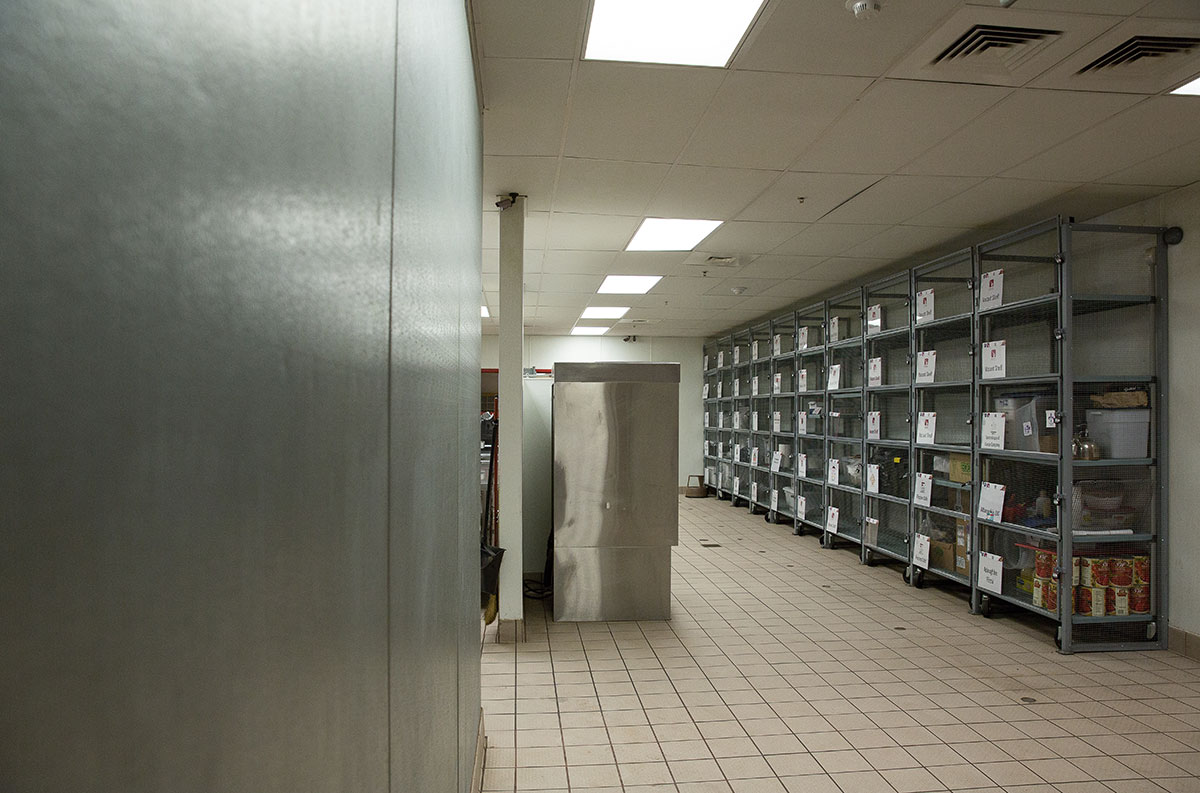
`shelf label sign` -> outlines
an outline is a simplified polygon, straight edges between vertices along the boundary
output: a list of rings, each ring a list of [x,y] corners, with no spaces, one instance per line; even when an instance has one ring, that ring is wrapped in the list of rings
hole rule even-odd
[[[709,356],[704,354],[703,359],[703,369],[708,371],[709,367]]]
[[[797,373],[797,392],[807,392],[807,370],[801,368]]]
[[[1006,342],[1002,340],[983,342],[982,349],[983,358],[982,363],[982,379],[993,379],[1006,377]]]
[[[733,478],[733,492],[738,495],[740,495],[741,488],[740,487],[740,476],[736,475]]]
[[[936,367],[936,350],[917,352],[916,383],[934,383]]]
[[[929,566],[930,546],[930,537],[919,533],[914,534],[913,557],[913,566],[927,570]]]
[[[773,336],[773,355],[777,356],[781,354],[782,344],[782,337],[779,333]]]
[[[751,345],[752,353],[752,359],[756,359],[759,358],[759,344],[758,340],[754,340]]]
[[[867,438],[870,440],[879,440],[881,436],[881,412],[877,411],[872,411],[867,413]]]
[[[778,503],[779,493],[777,489],[772,489],[770,497],[770,507],[771,511],[776,512],[778,511]]]
[[[804,410],[797,413],[797,432],[801,434],[808,434],[807,419],[807,414]]]
[[[827,509],[826,524],[826,530],[828,533],[836,535],[838,531],[839,508],[835,506],[829,506]]]
[[[759,396],[759,378],[757,375],[752,378],[751,383],[751,392],[752,396]]]
[[[916,436],[916,443],[919,445],[931,445],[935,443],[936,427],[936,423],[937,417],[936,412],[920,412],[918,415],[918,423]]]
[[[803,453],[799,453],[796,458],[796,472],[798,477],[807,477],[807,456]]]
[[[882,357],[869,358],[868,365],[868,387],[883,386],[882,379]]]
[[[710,391],[710,387],[708,383],[704,383],[702,387],[702,398],[706,400],[709,396]]]
[[[867,335],[872,335],[882,331],[883,310],[881,305],[877,304],[868,307],[867,312]]]
[[[740,379],[736,377],[733,381],[733,395],[735,398],[740,397]]]
[[[979,569],[977,583],[979,588],[994,594],[1002,594],[1003,566],[1003,557],[980,550],[979,555]]]
[[[706,428],[710,427],[710,415],[709,411],[704,411],[704,427]]]
[[[751,412],[751,429],[754,433],[759,431],[758,413],[757,410]]]
[[[772,472],[777,473],[780,471],[782,460],[782,451],[777,450],[772,453],[770,468]]]
[[[836,316],[830,318],[829,323],[829,343],[833,343],[839,341],[840,331],[840,318]]]
[[[724,350],[718,352],[718,368],[724,367]]]
[[[876,464],[867,464],[867,473],[866,484],[867,492],[872,493],[879,493],[879,474],[880,466]]]
[[[977,513],[977,519],[995,522],[1001,522],[1006,487],[1004,485],[985,481],[981,483],[979,498],[979,507]]]
[[[772,418],[772,431],[776,433],[781,432],[781,411],[774,411]]]
[[[828,460],[827,471],[827,482],[831,485],[838,485],[840,478],[840,462],[838,458],[831,458]]]
[[[806,326],[798,328],[797,339],[797,349],[806,349],[808,346],[808,336],[809,328]]]
[[[921,324],[929,321],[934,318],[934,292],[933,288],[917,292],[916,311],[916,324]]]
[[[840,388],[841,364],[832,364],[829,366],[827,390],[836,390]]]
[[[980,285],[979,306],[980,311],[997,307],[1003,304],[1003,284],[1004,272],[1002,268],[983,274]]]
[[[724,458],[724,445],[722,441],[718,441],[717,448],[718,451],[717,456],[720,458]]]
[[[734,444],[733,451],[733,458],[735,462],[740,463],[741,461],[741,444]]]
[[[982,416],[981,439],[981,448],[988,449],[1002,450],[1004,446],[1005,422],[1005,413],[984,412]]]
[[[1045,427],[1048,429],[1053,429],[1057,428],[1059,419],[1058,418],[1057,411],[1053,410],[1047,410],[1045,413]]]
[[[718,429],[724,429],[725,421],[725,412],[718,412]]]
[[[733,363],[735,366],[740,364],[740,346],[734,346],[733,351]]]
[[[775,373],[773,376],[773,393],[777,394],[781,393],[782,379],[782,373]]]
[[[757,503],[758,499],[758,483],[752,481],[750,491],[750,498],[751,502]]]
[[[933,475],[929,473],[922,473],[918,472],[915,476],[913,500],[915,505],[927,507],[931,506],[932,486]]]
[[[802,519],[805,514],[806,510],[806,498],[802,496],[796,496],[796,516]]]
[[[751,455],[750,464],[753,466],[758,466],[759,462],[759,447],[755,446],[751,450]]]
[[[719,399],[723,398],[723,381],[719,381],[717,384],[717,398]]]
[[[740,411],[735,410],[732,415],[733,417],[733,429],[737,430],[741,429],[740,415]]]

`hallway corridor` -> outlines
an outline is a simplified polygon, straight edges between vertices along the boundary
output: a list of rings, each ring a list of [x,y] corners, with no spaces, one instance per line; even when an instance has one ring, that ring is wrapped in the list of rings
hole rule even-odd
[[[1047,626],[1007,612],[991,619],[970,615],[962,589],[932,583],[919,590],[904,585],[896,565],[862,566],[851,552],[821,550],[814,535],[801,537],[716,499],[680,500],[680,544],[674,554],[674,610],[671,622],[555,624],[537,600],[526,603],[527,642],[497,643],[494,624],[486,634],[482,666],[483,702],[488,740],[483,790],[669,793],[911,793],[919,791],[1019,791],[1023,793],[1132,793],[1200,791],[1200,664],[1173,653],[1058,655]]]

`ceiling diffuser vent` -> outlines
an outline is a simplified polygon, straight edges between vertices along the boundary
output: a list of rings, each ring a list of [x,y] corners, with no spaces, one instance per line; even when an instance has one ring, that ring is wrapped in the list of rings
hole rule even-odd
[[[1189,53],[1200,44],[1200,38],[1137,35],[1130,38],[1079,69],[1077,75],[1100,71],[1134,63],[1145,58],[1158,58]]]
[[[1003,61],[1011,68],[1018,67],[1021,62],[1036,55],[1040,50],[1062,35],[1062,31],[1046,29],[977,24],[963,34],[933,60],[934,64],[988,55]]]

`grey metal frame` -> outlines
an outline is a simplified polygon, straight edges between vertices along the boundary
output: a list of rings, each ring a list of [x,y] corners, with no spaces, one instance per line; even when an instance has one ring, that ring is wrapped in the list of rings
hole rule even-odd
[[[821,533],[822,547],[834,548],[839,539],[860,545],[860,562],[865,560],[862,549],[864,532],[865,502],[865,428],[863,424],[863,409],[865,402],[865,288],[858,287],[826,300],[826,315],[825,340],[826,354],[824,384],[826,390],[824,430],[824,455],[826,468],[824,492],[826,515],[832,505],[834,492],[849,493],[857,504],[859,516],[858,537],[829,533],[823,525]],[[857,490],[845,485],[833,485],[828,482],[828,464],[833,455],[834,445],[851,448],[856,442],[860,463],[860,478]],[[858,387],[828,389],[829,373],[836,351],[857,349],[859,361]],[[835,400],[853,400],[856,396],[858,401],[860,430],[857,438],[833,434],[832,429]],[[846,339],[830,342],[828,336],[834,316],[834,307],[851,306],[857,298],[858,336]]]

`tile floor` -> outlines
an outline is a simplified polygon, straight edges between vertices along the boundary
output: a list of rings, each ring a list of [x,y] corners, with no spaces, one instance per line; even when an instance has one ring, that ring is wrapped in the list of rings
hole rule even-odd
[[[486,634],[483,659],[483,696],[488,743],[484,791],[570,791],[574,793],[853,793],[945,791],[1124,793],[1200,791],[1200,663],[1169,652],[1058,655],[1044,626],[1006,615],[988,619],[970,615],[962,592],[952,587],[908,588],[894,566],[863,567],[852,552],[819,549],[815,536],[799,536],[716,499],[680,500],[680,546],[675,550],[672,621],[555,624],[538,601],[526,601],[526,642],[498,642],[494,625]],[[701,548],[700,539],[718,542],[721,547]]]

